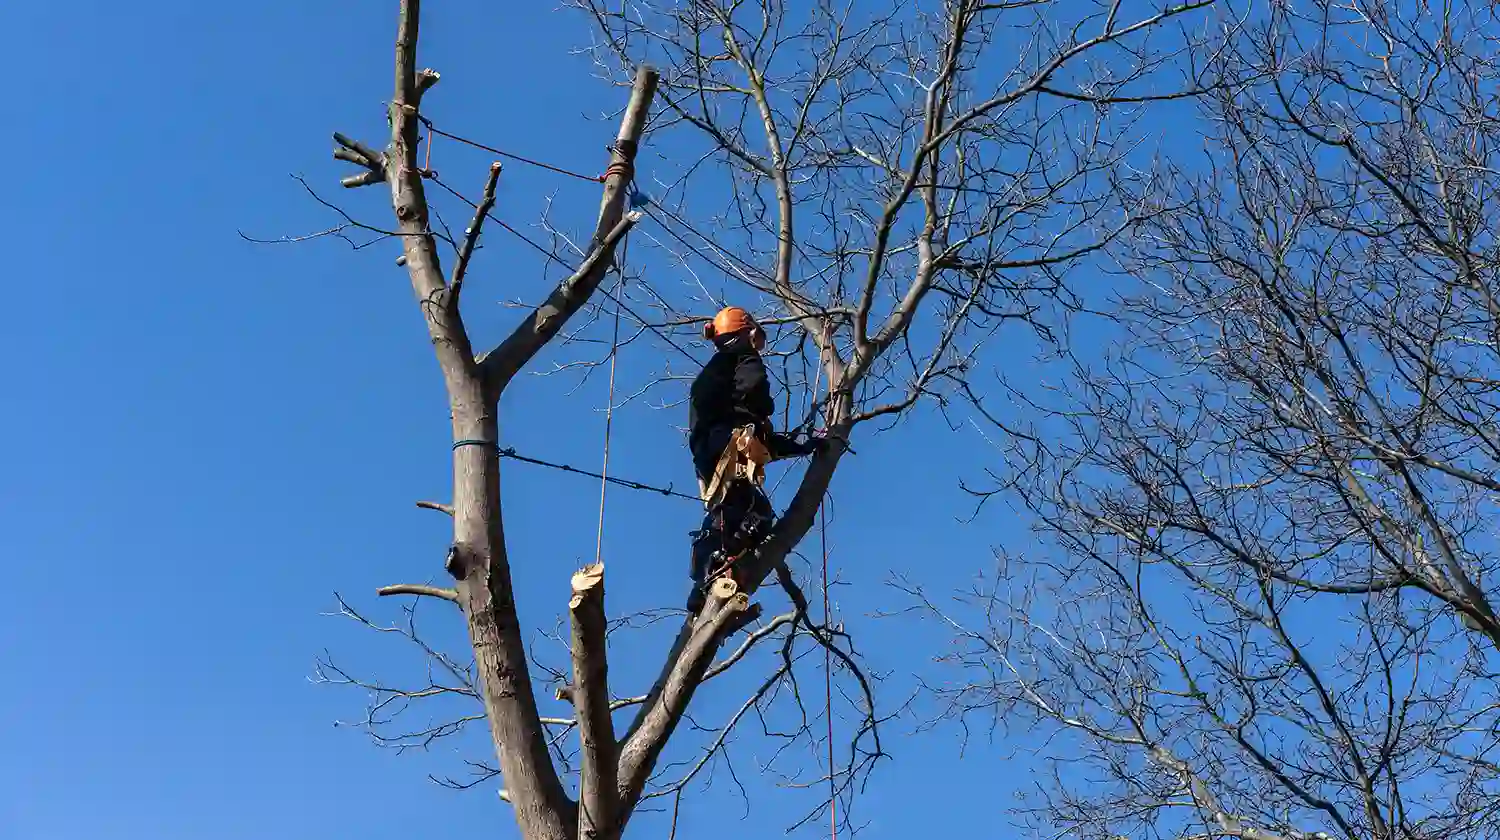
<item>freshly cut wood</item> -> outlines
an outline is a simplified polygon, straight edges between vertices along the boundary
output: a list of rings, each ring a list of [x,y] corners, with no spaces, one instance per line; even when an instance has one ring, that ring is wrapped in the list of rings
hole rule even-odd
[[[727,599],[735,595],[740,590],[737,584],[732,578],[726,577],[721,577],[714,581],[709,590],[713,596],[720,599]]]
[[[592,590],[603,586],[604,568],[603,563],[592,563],[579,570],[572,575],[571,584],[573,595],[570,601],[570,609],[577,609]]]

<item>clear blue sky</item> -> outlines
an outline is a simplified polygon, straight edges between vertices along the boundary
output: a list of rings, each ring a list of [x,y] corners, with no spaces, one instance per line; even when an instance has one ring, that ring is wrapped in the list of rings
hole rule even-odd
[[[406,838],[464,831],[513,838],[513,819],[490,785],[463,794],[436,788],[424,774],[461,769],[451,744],[428,756],[395,756],[331,721],[361,714],[361,694],[308,682],[320,650],[373,669],[410,667],[404,650],[328,616],[336,589],[383,622],[397,613],[372,595],[380,584],[441,579],[446,522],[411,502],[446,495],[448,429],[440,381],[405,277],[388,246],[354,254],[335,243],[255,248],[235,231],[275,237],[331,224],[288,175],[293,172],[382,224],[390,214],[377,191],[340,192],[328,134],[338,129],[380,144],[395,19],[393,2],[173,3],[8,3],[0,18],[12,42],[7,213],[11,302],[0,338],[8,399],[0,423],[0,556],[5,557],[10,604],[1,615],[0,839],[103,838]],[[835,486],[834,564],[849,583],[835,597],[874,670],[892,674],[884,699],[894,707],[942,638],[936,629],[866,616],[894,604],[883,584],[892,570],[920,569],[922,582],[941,592],[986,567],[1006,518],[960,528],[956,479],[979,466],[977,440],[921,415],[879,439],[864,436]],[[423,28],[423,62],[444,72],[432,107],[474,137],[591,171],[601,166],[620,94],[592,78],[587,60],[568,54],[588,38],[584,22],[545,3],[433,2]],[[907,721],[886,728],[891,755],[859,806],[874,838],[992,825],[1027,769],[998,749],[972,746],[964,758],[947,734],[911,737]],[[524,622],[533,630],[551,629],[563,604],[567,575],[593,553],[596,484],[517,465],[506,470],[507,511]],[[607,546],[612,612],[682,603],[693,505],[614,492]],[[507,397],[503,434],[522,449],[592,467],[600,454],[599,382],[571,397],[563,380],[530,380]],[[734,747],[753,810],[743,823],[709,819],[711,807],[738,818],[743,802],[724,777],[685,812],[684,836],[775,836],[809,802],[807,793],[779,791],[760,779],[754,763],[770,748],[751,729]],[[684,411],[633,404],[617,414],[617,473],[692,486],[678,430]],[[501,334],[515,315],[497,302],[546,288],[534,264],[492,234],[470,282],[470,321],[481,343]],[[597,189],[510,167],[500,201],[501,216],[530,224],[550,193],[556,218],[576,230],[597,208]],[[617,651],[612,674],[621,693],[646,683],[659,660],[661,639]],[[436,147],[444,177],[476,190],[488,159]],[[726,686],[693,710],[719,720],[739,698]],[[659,366],[668,351],[642,342],[621,363]]]

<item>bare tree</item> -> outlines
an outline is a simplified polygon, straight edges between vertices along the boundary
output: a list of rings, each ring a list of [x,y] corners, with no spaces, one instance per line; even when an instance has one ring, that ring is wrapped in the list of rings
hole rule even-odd
[[[414,643],[431,664],[426,683],[407,686],[356,677],[328,661],[322,677],[367,688],[375,698],[365,726],[381,731],[409,701],[443,698],[476,705],[447,724],[383,735],[399,747],[429,743],[472,721],[487,721],[499,766],[477,761],[483,779],[498,776],[527,839],[619,836],[646,798],[675,794],[722,746],[733,726],[789,683],[800,639],[821,644],[855,682],[864,708],[833,796],[847,795],[856,776],[881,755],[873,693],[845,634],[817,622],[787,560],[809,531],[857,426],[969,387],[964,377],[981,345],[1008,321],[1046,329],[1045,309],[1070,304],[1063,273],[1141,222],[1149,179],[1131,169],[1136,115],[1145,104],[1212,89],[1210,66],[1183,63],[1184,49],[1208,37],[1169,26],[1212,0],[1196,0],[1128,18],[1119,2],[1078,6],[950,0],[934,9],[898,3],[878,13],[869,5],[688,2],[665,6],[577,4],[597,26],[598,66],[632,90],[605,177],[600,217],[580,261],[495,349],[477,354],[460,315],[460,294],[495,194],[496,165],[461,237],[436,224],[427,185],[443,183],[421,165],[422,103],[440,76],[417,65],[419,2],[401,2],[389,144],[379,151],[339,133],[336,157],[360,167],[344,186],[388,185],[397,228],[358,223],[348,213],[327,235],[397,238],[446,383],[453,421],[453,500],[423,505],[451,515],[455,532],[446,565],[456,586],[396,585],[380,593],[452,602],[464,616],[473,665],[428,644],[414,623],[381,628],[344,603],[345,615]],[[720,301],[698,281],[706,269],[730,279],[773,332],[770,355],[782,359],[788,388],[804,391],[805,426],[819,415],[833,445],[813,458],[767,542],[743,561],[745,584],[722,581],[699,613],[686,619],[651,688],[638,696],[615,696],[609,683],[602,565],[573,575],[564,697],[576,714],[558,719],[541,716],[511,582],[499,486],[498,398],[549,342],[577,339],[575,315],[590,313],[618,246],[646,214],[654,258],[701,284],[702,296],[645,284],[661,324],[636,317],[639,330],[687,331]],[[680,779],[652,783],[698,687],[741,661],[752,645],[780,637],[780,662]],[[654,138],[673,131],[690,149],[678,172],[631,200],[638,149],[655,101]],[[760,617],[750,599],[773,571],[792,604],[714,664],[723,641]],[[564,784],[576,757],[577,800]],[[455,254],[445,273],[439,254],[445,243]],[[559,745],[576,728],[576,753]],[[634,716],[620,729],[616,712]]]
[[[1496,28],[1489,10],[1465,6],[1314,0],[1271,7],[1238,47],[1236,60],[1259,85],[1204,101],[1212,127],[1202,168],[1176,172],[1176,212],[1155,218],[1128,251],[1127,268],[1148,282],[1118,305],[1120,349],[1095,359],[1074,355],[1071,387],[1047,404],[1035,432],[1048,440],[1045,475],[1017,482],[1019,498],[1058,545],[1058,555],[1006,555],[1007,580],[968,595],[988,619],[920,596],[923,605],[951,618],[968,644],[954,662],[981,677],[948,696],[962,712],[1005,710],[1051,724],[1048,758],[1086,772],[1087,784],[1060,773],[1032,817],[1080,836],[1295,838],[1479,838],[1500,831],[1496,612],[1486,584],[1500,562],[1493,525],[1499,476],[1495,429],[1500,317],[1496,296]]]

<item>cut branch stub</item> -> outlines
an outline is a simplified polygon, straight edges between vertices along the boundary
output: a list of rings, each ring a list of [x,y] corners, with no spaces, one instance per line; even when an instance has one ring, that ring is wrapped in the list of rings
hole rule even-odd
[[[418,98],[438,83],[441,77],[440,73],[430,68],[424,68],[418,72],[416,82],[416,94]]]
[[[604,609],[604,566],[596,561],[572,575],[570,607],[572,622],[573,702],[577,713],[581,759],[578,837],[609,837],[620,812],[617,785],[618,744],[613,729],[608,682],[606,641],[608,625]]]
[[[591,591],[602,586],[603,582],[603,563],[594,563],[584,567],[572,575],[571,582],[573,595],[570,601],[570,609],[576,610]]]

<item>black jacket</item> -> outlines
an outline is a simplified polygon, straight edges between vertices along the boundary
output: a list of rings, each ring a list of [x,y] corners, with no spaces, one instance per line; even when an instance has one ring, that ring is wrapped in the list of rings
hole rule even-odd
[[[770,422],[775,409],[765,365],[760,355],[749,347],[739,349],[719,350],[704,367],[691,386],[689,405],[689,446],[696,462],[711,462],[716,461],[728,439],[728,431],[743,425],[754,425],[761,439],[775,458],[809,454],[807,447],[773,431]]]

